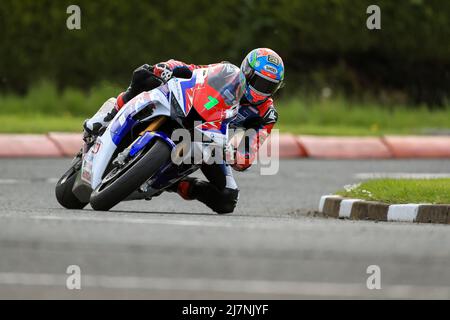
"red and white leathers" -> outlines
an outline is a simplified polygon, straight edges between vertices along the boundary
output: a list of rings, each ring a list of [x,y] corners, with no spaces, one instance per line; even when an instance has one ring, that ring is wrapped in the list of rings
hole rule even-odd
[[[273,99],[269,98],[265,101],[259,104],[255,105],[250,104],[245,98],[242,98],[239,112],[235,119],[230,123],[230,127],[245,129],[253,129],[253,134],[249,136],[247,145],[244,140],[236,151],[234,164],[231,166],[238,171],[243,171],[249,168],[254,161],[258,152],[259,148],[265,141],[270,134],[278,118],[278,114],[273,104]],[[196,69],[208,67],[214,65],[203,65],[187,64],[183,62],[172,59],[165,62],[161,62],[150,68],[153,73],[159,77],[165,78],[165,74],[169,69],[175,77],[178,74],[186,74],[185,71],[191,72]],[[125,104],[134,96],[127,96],[125,91],[119,95],[117,99],[117,111]],[[145,88],[145,90],[149,90],[153,88]]]
[[[251,104],[243,98],[240,105],[239,112],[235,119],[231,122],[230,126],[235,128],[249,130],[245,132],[248,140],[248,143],[243,139],[236,152],[236,158],[232,168],[238,171],[243,171],[247,169],[251,166],[255,159],[259,149],[270,135],[274,126],[278,119],[278,115],[271,98],[258,105],[253,105]]]

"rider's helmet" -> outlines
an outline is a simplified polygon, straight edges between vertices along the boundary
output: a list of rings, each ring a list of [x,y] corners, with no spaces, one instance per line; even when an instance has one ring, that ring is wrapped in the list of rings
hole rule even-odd
[[[242,62],[241,69],[245,76],[247,81],[246,91],[244,95],[251,104],[257,104],[262,103],[272,96],[276,91],[282,87],[284,78],[284,64],[281,58],[277,53],[270,49],[264,48],[259,48],[251,51]]]

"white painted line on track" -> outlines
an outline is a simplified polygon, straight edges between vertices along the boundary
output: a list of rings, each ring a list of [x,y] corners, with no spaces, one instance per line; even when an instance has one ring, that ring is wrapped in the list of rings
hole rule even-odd
[[[346,200],[342,200],[340,204],[339,215],[340,218],[350,218],[352,209],[354,203],[358,201],[362,201],[359,199],[344,199]]]
[[[39,183],[47,183],[54,184],[58,182],[60,180],[57,178],[52,178],[32,179],[15,179],[12,178],[8,179],[0,179],[0,185],[9,184],[20,184]]]
[[[266,222],[261,223],[247,220],[244,221],[238,220],[229,221],[233,218],[225,220],[219,217],[211,217],[220,221],[197,221],[188,220],[160,218],[141,218],[119,217],[110,217],[68,216],[37,215],[35,216],[27,216],[26,219],[42,221],[55,221],[72,223],[75,222],[100,223],[114,223],[127,224],[173,226],[188,227],[204,227],[227,228],[250,230],[296,230],[303,227],[295,223],[291,223],[292,219],[287,219],[279,221],[279,223],[271,223],[267,224]],[[17,219],[21,219],[13,216],[0,216],[0,218]]]
[[[169,278],[135,277],[82,275],[81,280],[82,288],[126,289],[131,290],[191,291],[198,292],[261,294],[320,297],[333,297],[350,298],[367,296],[372,294],[389,299],[419,298],[436,299],[450,299],[450,287],[431,287],[404,285],[384,285],[380,291],[369,291],[364,284],[313,282],[273,281],[236,279],[237,280],[213,279],[183,278]],[[0,289],[2,285],[31,286],[49,286],[65,288],[67,275],[52,274],[14,273],[0,273]]]
[[[357,179],[365,180],[370,179],[395,178],[393,179],[423,179],[446,178],[450,178],[450,173],[394,173],[359,173],[354,176]]]
[[[199,227],[197,226],[214,227],[236,227],[233,224],[225,222],[194,221],[185,220],[167,219],[144,219],[140,218],[118,217],[69,217],[47,216],[33,216],[29,219],[39,220],[56,221],[79,222],[97,222],[135,224],[169,225],[182,226],[192,226]]]
[[[20,180],[14,179],[0,179],[0,184],[15,184],[20,183]]]
[[[299,219],[279,219],[270,223],[263,221],[237,220],[232,217],[228,218],[217,217],[211,216],[215,221],[188,220],[173,218],[157,218],[153,217],[145,218],[117,217],[71,216],[41,215],[30,216],[4,215],[0,215],[0,219],[7,219],[16,220],[25,219],[30,221],[34,220],[41,221],[53,221],[71,223],[81,222],[90,223],[112,223],[125,224],[148,225],[191,227],[198,227],[231,228],[236,230],[240,230],[287,231],[304,230],[303,225],[295,222]]]
[[[390,221],[411,222],[414,222],[416,219],[418,214],[419,206],[421,205],[415,204],[404,204],[400,205],[393,205],[389,206],[387,220]]]

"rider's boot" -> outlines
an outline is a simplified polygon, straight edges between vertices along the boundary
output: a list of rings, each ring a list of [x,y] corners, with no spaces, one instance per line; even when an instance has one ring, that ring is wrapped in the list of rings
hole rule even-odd
[[[184,200],[194,200],[194,198],[192,194],[192,190],[194,186],[198,181],[198,179],[189,177],[187,177],[170,187],[170,188],[166,190],[170,192],[175,192],[179,194]]]
[[[116,106],[117,101],[116,98],[110,98],[105,102],[95,115],[91,118],[86,120],[83,125],[84,131],[84,137],[94,138],[101,134],[103,130],[107,127],[109,123],[115,116],[118,112]]]
[[[183,179],[168,190],[167,191],[177,192],[184,200],[197,200],[203,203],[214,211],[220,214],[225,214],[233,212],[237,204],[239,197],[239,190],[227,188],[220,189],[208,182],[194,178],[188,177]]]

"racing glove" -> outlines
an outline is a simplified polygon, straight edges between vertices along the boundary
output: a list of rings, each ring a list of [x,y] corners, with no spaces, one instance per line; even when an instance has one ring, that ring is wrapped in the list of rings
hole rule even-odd
[[[162,79],[166,82],[173,78],[171,77],[188,79],[192,77],[192,72],[188,66],[187,65],[183,65],[171,66],[170,64],[163,62],[164,63],[159,63],[155,65],[153,70],[155,75],[156,75]]]
[[[154,67],[147,64],[145,64],[140,67],[136,69],[133,73],[130,85],[124,95],[123,99],[124,99],[126,103],[142,92],[151,90],[160,86],[162,83],[161,79],[155,76]]]
[[[173,71],[168,64],[164,63],[159,63],[153,67],[153,74],[159,77],[165,82],[169,81],[172,77],[173,75]]]
[[[248,154],[245,155],[239,152],[238,151],[232,144],[227,144],[224,151],[225,155],[225,160],[227,164],[231,165],[232,168],[237,171],[241,172],[246,170],[250,168],[251,164],[250,162],[250,158]]]
[[[251,158],[249,154],[248,153],[244,154],[241,153],[237,151],[235,154],[235,159],[233,164],[231,165],[234,170],[241,172],[248,170],[251,166],[252,162],[250,158]]]

